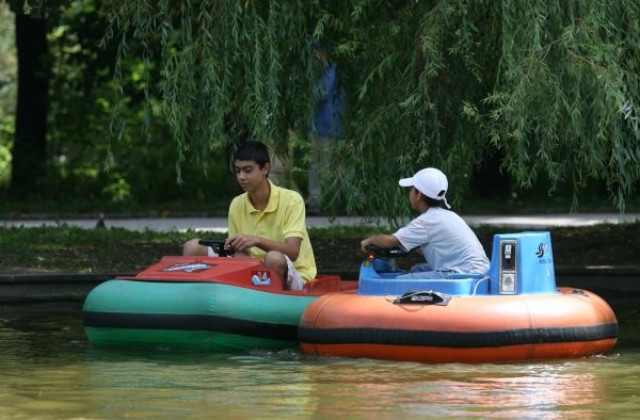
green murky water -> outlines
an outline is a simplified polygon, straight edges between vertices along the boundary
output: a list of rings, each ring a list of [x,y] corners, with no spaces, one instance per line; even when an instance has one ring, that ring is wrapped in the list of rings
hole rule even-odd
[[[429,365],[368,360],[309,357],[293,351],[242,355],[121,353],[96,349],[85,338],[79,316],[80,304],[45,304],[0,307],[0,418],[16,419],[55,418],[109,419],[120,418],[188,419],[195,418],[316,418],[387,419],[437,417],[548,419],[563,418],[636,418],[640,409],[640,297],[626,297],[611,302],[619,317],[621,332],[619,344],[611,356],[541,363],[465,365],[461,364]]]

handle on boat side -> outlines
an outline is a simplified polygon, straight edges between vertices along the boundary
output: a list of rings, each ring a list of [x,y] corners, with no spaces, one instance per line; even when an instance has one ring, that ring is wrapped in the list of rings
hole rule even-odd
[[[398,297],[392,302],[395,304],[410,304],[431,305],[446,306],[451,299],[451,295],[433,291],[409,291]]]

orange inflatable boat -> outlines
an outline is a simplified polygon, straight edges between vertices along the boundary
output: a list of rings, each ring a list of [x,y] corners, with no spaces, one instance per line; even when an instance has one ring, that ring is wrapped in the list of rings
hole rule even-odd
[[[583,357],[610,352],[617,342],[618,326],[615,314],[604,300],[591,292],[569,288],[556,288],[549,232],[526,232],[517,234],[495,235],[491,271],[484,276],[457,274],[441,279],[427,279],[403,278],[393,264],[379,259],[368,260],[363,263],[358,292],[331,293],[320,298],[307,307],[299,324],[299,335],[302,351],[309,354],[438,363],[453,362],[476,363]]]

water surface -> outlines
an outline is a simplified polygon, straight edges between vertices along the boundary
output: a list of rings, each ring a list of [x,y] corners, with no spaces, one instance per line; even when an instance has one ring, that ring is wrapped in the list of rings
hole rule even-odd
[[[302,355],[296,351],[268,352],[235,355],[116,352],[97,349],[87,342],[80,321],[80,303],[66,303],[0,307],[0,417],[13,419],[58,418],[108,419],[119,418],[189,419],[194,418],[316,418],[388,419],[436,417],[553,419],[570,418],[637,418],[640,405],[640,297],[626,297],[614,305],[621,327],[620,341],[612,355],[575,360],[534,363],[466,365],[462,364],[429,365],[405,362],[392,362],[361,359],[323,358]]]

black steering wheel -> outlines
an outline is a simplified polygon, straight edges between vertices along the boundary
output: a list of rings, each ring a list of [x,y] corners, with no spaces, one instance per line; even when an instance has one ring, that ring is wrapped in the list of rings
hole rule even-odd
[[[408,256],[410,252],[405,251],[398,247],[390,248],[383,248],[373,245],[369,245],[364,249],[368,252],[378,257],[387,258],[400,258]]]
[[[210,247],[221,257],[229,256],[234,254],[232,249],[225,249],[224,245],[226,240],[222,239],[201,239],[198,244]]]
[[[388,248],[383,248],[373,245],[369,245],[364,249],[375,257],[379,257],[388,259],[389,267],[392,272],[398,271],[397,259],[408,256],[411,251],[407,252],[398,247]]]

